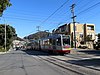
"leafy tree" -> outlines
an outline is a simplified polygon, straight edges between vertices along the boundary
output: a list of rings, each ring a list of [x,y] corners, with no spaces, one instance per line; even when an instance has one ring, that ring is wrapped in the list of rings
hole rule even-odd
[[[100,33],[98,33],[98,39],[100,39]]]
[[[98,42],[100,42],[100,33],[98,33]]]
[[[0,16],[2,16],[3,12],[6,8],[11,6],[10,0],[0,0]]]
[[[7,50],[8,50],[16,34],[15,28],[14,28],[11,26],[7,25],[6,28],[7,34],[6,32],[7,37],[6,35],[7,40],[6,47],[7,45]],[[5,26],[6,25],[2,24],[0,26],[0,47],[4,48],[5,47],[4,43],[5,41],[4,37],[5,39]]]

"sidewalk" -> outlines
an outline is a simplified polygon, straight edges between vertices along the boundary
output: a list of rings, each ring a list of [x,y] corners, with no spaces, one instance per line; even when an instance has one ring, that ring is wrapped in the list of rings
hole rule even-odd
[[[0,52],[0,54],[4,54],[8,52]]]
[[[75,48],[77,49],[73,48],[72,47],[71,54],[86,54],[85,51],[91,51],[93,49],[85,49]]]
[[[72,47],[71,54],[81,54],[79,53],[83,54],[85,53],[79,52],[77,51],[82,50],[83,52],[83,49],[75,48],[77,49],[73,48]]]
[[[90,49],[80,49],[78,48],[74,49],[74,48],[71,50],[71,54],[86,54],[91,55],[100,56],[100,50]]]

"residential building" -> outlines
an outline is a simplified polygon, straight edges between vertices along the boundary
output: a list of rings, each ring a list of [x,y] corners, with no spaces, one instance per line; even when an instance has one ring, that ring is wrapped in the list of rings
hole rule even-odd
[[[76,41],[76,46],[79,47],[82,43],[85,44],[87,44],[85,43],[89,40],[90,41],[91,39],[92,42],[92,44],[95,39],[95,25],[93,24],[85,24],[75,23],[75,27]],[[65,24],[59,27],[55,30],[54,29],[53,33],[62,34],[70,35],[71,37],[71,42],[73,47],[74,41],[74,27],[73,23],[68,23],[70,24]],[[90,40],[86,38],[89,37],[90,37]]]
[[[87,37],[87,36],[91,38],[91,40],[95,40],[95,25],[93,24],[84,24],[84,41],[86,41],[85,37]]]

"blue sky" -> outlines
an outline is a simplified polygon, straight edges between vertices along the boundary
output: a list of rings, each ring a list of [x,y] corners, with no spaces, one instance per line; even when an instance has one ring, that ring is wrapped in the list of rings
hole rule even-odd
[[[4,23],[6,22],[8,24],[9,24],[15,28],[17,33],[19,37],[23,37],[37,32],[37,28],[35,27],[40,26],[40,31],[49,30],[51,32],[52,30],[57,28],[59,26],[65,24],[63,23],[68,23],[72,22],[71,16],[72,16],[70,9],[70,6],[74,3],[76,4],[75,9],[75,13],[77,17],[76,18],[76,22],[83,23],[90,23],[95,24],[95,29],[96,33],[99,33],[100,31],[100,24],[99,26],[100,18],[100,0],[11,0],[12,6],[8,8],[7,9],[3,14],[3,19],[2,17],[0,23]],[[46,19],[65,2],[68,1],[66,4],[51,17],[45,22],[42,22]],[[6,19],[5,20],[5,22],[4,22],[4,18]],[[89,9],[87,10],[88,7]],[[92,5],[93,7],[91,7]],[[90,6],[91,8],[89,8]]]

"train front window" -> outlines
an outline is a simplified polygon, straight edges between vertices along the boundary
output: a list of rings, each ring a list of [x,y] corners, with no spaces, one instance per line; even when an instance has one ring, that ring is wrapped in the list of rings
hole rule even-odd
[[[70,45],[70,36],[64,36],[62,37],[63,41],[63,45],[65,45],[63,46]]]

